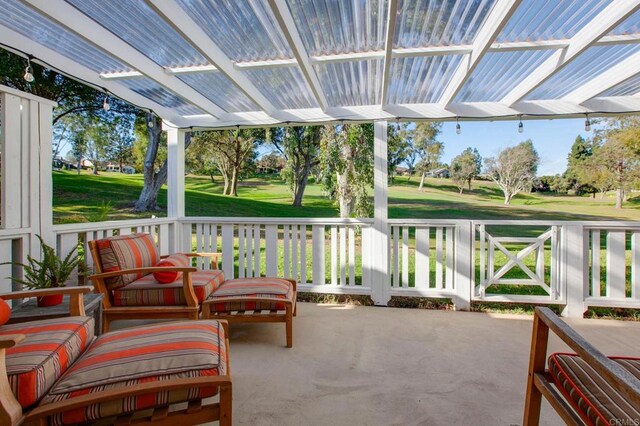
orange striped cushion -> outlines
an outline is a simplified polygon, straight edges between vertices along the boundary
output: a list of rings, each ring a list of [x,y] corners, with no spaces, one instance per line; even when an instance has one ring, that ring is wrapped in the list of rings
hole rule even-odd
[[[225,281],[220,288],[213,293],[208,299],[210,306],[211,312],[224,312],[254,310],[285,310],[285,305],[284,301],[291,301],[293,294],[293,286],[289,281],[279,278],[275,278],[255,277],[257,278],[247,278],[233,279]]]
[[[152,237],[148,234],[142,233],[112,237],[96,241],[100,258],[101,267],[103,272],[112,272],[127,269],[155,266],[159,259],[159,255],[157,247]],[[105,282],[110,290],[122,287],[144,276],[146,274],[130,274],[112,278],[106,279]]]
[[[155,266],[172,267],[186,267],[191,266],[191,263],[189,257],[183,254],[173,254],[157,263]],[[153,272],[153,278],[160,283],[169,283],[173,282],[177,280],[182,277],[182,272],[176,271],[168,271],[164,272]]]
[[[93,318],[76,316],[57,319],[53,319],[6,325],[0,327],[0,335],[15,334],[23,334],[27,337],[15,346],[6,350],[6,360],[9,383],[15,396],[24,409],[37,402],[80,355],[91,342],[94,336],[94,323]]]
[[[162,284],[157,282],[154,277],[150,274],[122,288],[117,289],[113,291],[114,306],[154,306],[163,305],[167,306],[186,305],[186,300],[184,296],[183,283],[181,279],[167,284]],[[223,271],[219,270],[209,270],[207,271],[198,271],[191,274],[192,283],[197,300],[202,303],[225,279]]]
[[[69,370],[43,399],[42,404],[65,400],[88,394],[134,386],[143,383],[193,377],[227,375],[226,362],[227,356],[224,330],[217,321],[185,321],[131,328],[108,333],[97,338],[95,342]],[[154,407],[208,397],[217,394],[217,388],[196,388],[185,390],[146,394],[72,410],[51,419],[53,425],[84,423]]]
[[[4,299],[0,299],[0,325],[3,325],[7,323],[10,317],[11,313],[11,308],[8,304]]]
[[[549,370],[557,386],[585,422],[590,425],[636,424],[640,418],[640,407],[634,407],[626,398],[610,385],[608,381],[587,364],[580,356],[573,354],[553,353],[549,359]],[[619,364],[640,380],[640,359],[635,358],[611,357],[613,361]]]

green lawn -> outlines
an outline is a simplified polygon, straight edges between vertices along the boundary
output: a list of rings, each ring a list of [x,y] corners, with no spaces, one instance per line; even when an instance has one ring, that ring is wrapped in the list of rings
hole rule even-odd
[[[403,177],[396,179],[396,183],[389,187],[389,218],[477,219],[566,220],[640,220],[640,206],[632,200],[621,210],[615,210],[613,196],[606,199],[534,193],[518,195],[509,207],[502,204],[502,194],[494,184],[489,182],[474,182],[473,192],[459,195],[456,187],[447,179],[429,179],[423,192],[417,191],[418,179],[414,178],[410,181]],[[302,208],[292,207],[290,195],[285,184],[276,177],[246,180],[240,183],[238,197],[221,196],[222,186],[219,179],[213,184],[208,177],[186,176],[186,215],[191,216],[277,217],[338,217],[338,210],[322,193],[318,185],[310,184],[307,189]],[[53,173],[54,195],[54,223],[65,223],[142,218],[149,218],[152,213],[135,213],[132,208],[142,187],[142,175],[128,175],[104,172],[96,176],[84,172],[79,176],[75,172],[57,171]],[[160,206],[166,207],[166,189],[162,188],[159,195]],[[163,210],[153,213],[157,216],[163,216],[167,213]]]

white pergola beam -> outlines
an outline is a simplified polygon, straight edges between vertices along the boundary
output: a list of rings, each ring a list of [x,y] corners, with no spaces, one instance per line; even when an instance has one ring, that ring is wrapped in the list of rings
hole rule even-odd
[[[463,60],[450,80],[439,101],[440,104],[446,106],[451,103],[473,72],[480,61],[520,4],[522,0],[498,0],[491,11],[484,24],[479,31],[473,43],[473,47],[471,52],[468,56],[468,60]]]
[[[637,53],[615,65],[589,81],[564,97],[563,100],[577,104],[581,104],[586,101],[593,98],[632,77],[640,73],[640,53]]]
[[[381,105],[383,110],[388,102],[389,94],[389,85],[392,63],[392,55],[396,23],[398,2],[397,0],[389,0],[389,8],[387,18],[387,27],[385,43],[385,56],[382,80],[382,87]]]
[[[291,13],[285,0],[268,0],[269,5],[298,63],[299,67],[315,97],[318,104],[323,110],[328,107],[328,103],[316,73],[312,66],[310,58],[296,27]]]
[[[199,108],[214,116],[219,117],[227,112],[188,85],[172,75],[167,74],[162,67],[157,64],[111,32],[63,0],[20,0],[49,18],[107,52],[132,68],[139,71],[170,91],[186,99]]]
[[[263,110],[269,114],[276,110],[274,106],[254,85],[245,75],[234,67],[233,63],[223,51],[177,3],[173,0],[146,0],[147,4],[160,16],[179,33],[212,64],[216,67],[228,78],[235,83],[244,94]]]
[[[567,47],[556,52],[510,92],[501,101],[507,105],[511,105],[521,100],[533,91],[557,72],[566,66],[632,14],[640,7],[640,0],[615,0],[605,8],[576,34],[570,41]]]
[[[105,80],[100,78],[98,73],[64,56],[59,53],[44,46],[10,29],[0,25],[0,39],[6,44],[20,50],[27,52],[36,58],[35,62],[39,62],[38,59],[47,63],[40,63],[46,67],[50,65],[70,76],[83,80],[98,87],[105,88],[113,95],[136,105],[140,107],[152,110],[162,118],[183,126],[187,122],[178,114],[174,110],[166,108],[155,102],[133,91],[114,80]],[[20,54],[16,50],[14,53]]]

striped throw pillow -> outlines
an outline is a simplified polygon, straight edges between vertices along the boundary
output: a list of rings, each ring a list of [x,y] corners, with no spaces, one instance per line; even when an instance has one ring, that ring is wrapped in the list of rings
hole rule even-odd
[[[190,267],[190,261],[189,257],[183,254],[174,254],[157,263],[155,266],[170,267]],[[164,271],[162,272],[154,272],[153,276],[157,282],[165,284],[174,282],[182,277],[182,272],[176,271]]]

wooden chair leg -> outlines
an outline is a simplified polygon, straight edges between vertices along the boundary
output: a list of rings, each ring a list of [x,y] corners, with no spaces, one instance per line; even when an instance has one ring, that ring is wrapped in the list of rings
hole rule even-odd
[[[293,309],[291,305],[288,305],[286,308],[285,318],[286,326],[286,336],[287,348],[291,348],[292,346],[293,330]]]
[[[102,320],[102,334],[106,333],[109,331],[110,327],[110,320],[107,314],[105,313],[103,313]]]
[[[523,426],[537,426],[539,422],[542,398],[542,394],[536,386],[534,382],[534,375],[537,373],[544,373],[545,369],[549,329],[540,319],[537,314],[534,317],[530,357],[526,393]]]
[[[219,402],[220,408],[220,413],[219,426],[232,426],[232,384],[230,383],[227,385],[221,386],[220,391],[220,398]]]

